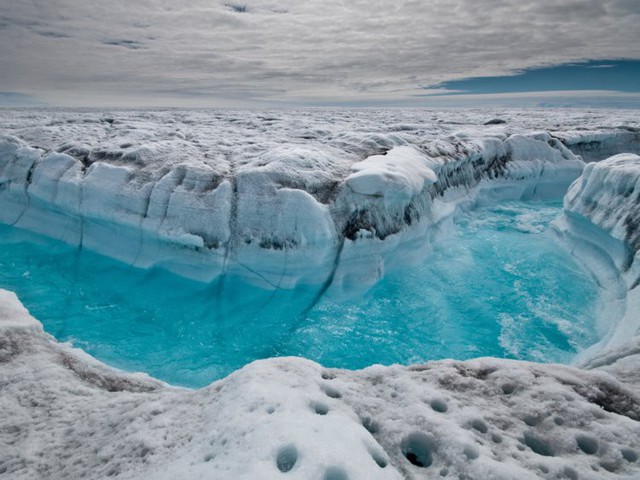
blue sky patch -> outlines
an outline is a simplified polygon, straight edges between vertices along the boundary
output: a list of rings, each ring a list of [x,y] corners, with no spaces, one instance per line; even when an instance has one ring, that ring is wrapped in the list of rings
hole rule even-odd
[[[424,88],[427,92],[432,89],[445,89],[455,91],[455,93],[436,93],[432,95],[476,94],[489,94],[554,91],[601,90],[624,92],[640,92],[640,60],[605,60],[566,64],[557,66],[528,69],[512,76],[478,77],[449,81]]]

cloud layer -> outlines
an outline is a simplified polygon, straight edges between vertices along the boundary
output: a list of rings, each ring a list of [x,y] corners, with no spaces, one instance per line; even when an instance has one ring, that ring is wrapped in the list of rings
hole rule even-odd
[[[0,3],[0,91],[32,94],[56,104],[143,104],[222,106],[272,103],[400,101],[420,92],[422,87],[460,78],[500,75],[531,67],[592,59],[640,58],[640,2],[635,0],[540,0],[532,3],[521,0],[325,0],[295,1],[246,0],[242,2],[218,0],[179,2],[163,0],[121,1],[35,0],[31,2],[12,1]]]

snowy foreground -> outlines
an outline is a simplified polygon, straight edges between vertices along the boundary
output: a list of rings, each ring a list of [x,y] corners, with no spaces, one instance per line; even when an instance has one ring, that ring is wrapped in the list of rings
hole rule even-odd
[[[141,375],[123,374],[105,367],[82,352],[55,342],[26,311],[11,292],[0,292],[0,409],[2,413],[0,429],[0,477],[43,479],[129,478],[140,479],[373,479],[433,478],[505,479],[566,478],[572,479],[639,478],[640,469],[640,396],[610,374],[555,365],[546,365],[486,358],[467,362],[445,361],[410,367],[371,367],[361,371],[329,370],[304,359],[288,358],[257,361],[209,387],[193,391],[173,388]]]
[[[359,112],[183,113],[3,111],[0,147],[0,221],[61,239],[142,267],[159,266],[206,282],[236,274],[266,286],[283,288],[301,282],[318,285],[319,294],[347,291],[356,284],[371,283],[409,255],[425,255],[429,241],[458,209],[508,199],[564,196],[564,213],[554,224],[562,243],[590,270],[611,300],[611,311],[598,324],[602,340],[577,358],[575,367],[489,359],[432,362],[419,366],[374,366],[357,372],[329,369],[298,357],[257,361],[200,391],[174,388],[143,375],[118,372],[48,336],[11,293],[0,290],[0,478],[270,479],[285,478],[329,480],[393,478],[542,479],[640,478],[640,156],[638,112],[501,112],[507,123],[482,124],[498,115],[490,112]]]

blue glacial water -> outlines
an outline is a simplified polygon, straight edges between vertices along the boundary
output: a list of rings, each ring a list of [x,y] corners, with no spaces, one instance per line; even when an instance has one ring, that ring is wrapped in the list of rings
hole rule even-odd
[[[170,383],[191,387],[203,386],[256,359],[288,355],[304,356],[330,367],[360,368],[373,364],[412,363],[435,359],[492,356],[550,362],[569,362],[576,352],[596,342],[595,313],[598,308],[598,290],[594,283],[555,242],[548,226],[560,211],[560,203],[512,203],[478,209],[458,217],[450,235],[437,243],[425,261],[391,272],[368,292],[344,302],[325,298],[304,314],[315,292],[307,287],[289,291],[266,291],[228,279],[208,285],[190,281],[159,270],[143,271],[70,246],[9,227],[0,227],[0,287],[15,291],[34,316],[43,322],[46,330],[60,340],[69,341],[107,363],[124,370],[145,372]]]

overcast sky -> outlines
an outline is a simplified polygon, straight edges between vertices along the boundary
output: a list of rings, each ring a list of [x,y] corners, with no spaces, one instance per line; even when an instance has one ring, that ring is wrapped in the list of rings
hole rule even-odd
[[[164,0],[5,0],[0,3],[0,104],[26,104],[39,101],[52,105],[91,106],[250,106],[312,104],[408,105],[442,101],[442,97],[424,97],[451,89],[452,81],[479,77],[511,75],[521,70],[591,60],[640,59],[640,0],[321,0],[172,1]],[[638,92],[617,93],[614,86],[583,94],[615,98],[638,98]],[[535,88],[531,91],[519,91],[515,98],[536,98]],[[471,87],[468,94],[457,98],[479,99]],[[578,95],[561,87],[567,97]],[[553,87],[544,95],[553,97]],[[490,95],[501,98],[499,90]]]

